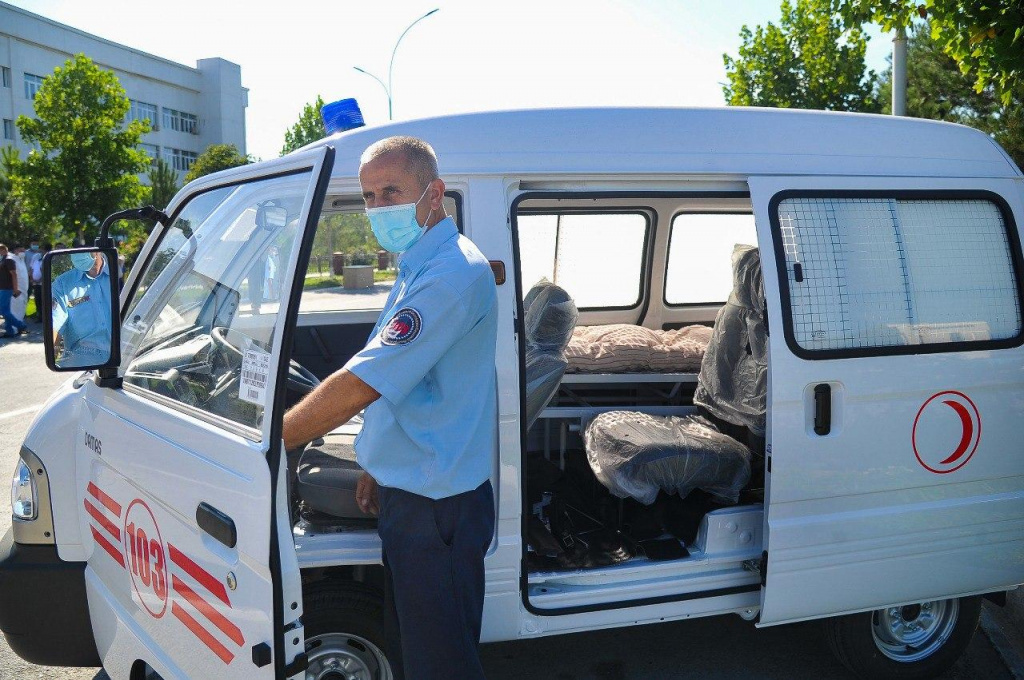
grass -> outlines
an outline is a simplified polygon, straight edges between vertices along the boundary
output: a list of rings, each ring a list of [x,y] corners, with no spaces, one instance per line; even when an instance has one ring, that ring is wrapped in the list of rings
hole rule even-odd
[[[305,277],[304,282],[304,289],[309,290],[313,290],[343,286],[343,279],[341,276],[310,274]],[[374,270],[374,282],[379,283],[395,281],[395,273],[391,271],[378,271]]]

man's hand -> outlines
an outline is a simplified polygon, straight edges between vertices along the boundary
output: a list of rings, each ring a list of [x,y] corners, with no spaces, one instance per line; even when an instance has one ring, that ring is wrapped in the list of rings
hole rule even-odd
[[[17,298],[20,296],[21,292],[20,290],[14,290],[12,294],[12,297]]]
[[[378,485],[375,479],[364,471],[357,484],[356,495],[357,503],[364,514],[369,514],[375,516],[379,515],[379,502]]]

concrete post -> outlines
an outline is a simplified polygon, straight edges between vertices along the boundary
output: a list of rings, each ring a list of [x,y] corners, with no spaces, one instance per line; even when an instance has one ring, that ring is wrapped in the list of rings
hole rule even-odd
[[[907,39],[905,30],[901,28],[896,30],[893,40],[892,67],[892,115],[901,116],[906,116],[907,66]]]

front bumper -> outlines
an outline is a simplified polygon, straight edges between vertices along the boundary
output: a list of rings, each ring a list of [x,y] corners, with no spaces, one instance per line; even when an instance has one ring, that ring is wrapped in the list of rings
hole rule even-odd
[[[0,542],[0,628],[12,650],[21,658],[35,664],[54,666],[101,666],[92,631],[84,579],[85,562],[65,562],[59,558],[55,545],[27,545],[14,542],[13,532],[10,528]]]

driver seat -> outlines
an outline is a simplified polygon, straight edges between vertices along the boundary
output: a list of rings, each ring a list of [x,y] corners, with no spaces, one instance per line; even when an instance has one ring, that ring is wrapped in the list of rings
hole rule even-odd
[[[362,425],[361,415],[356,417],[308,446],[300,455],[295,474],[295,486],[297,494],[307,507],[318,512],[344,519],[368,519],[356,503],[356,488],[363,471],[357,462],[354,441]]]

